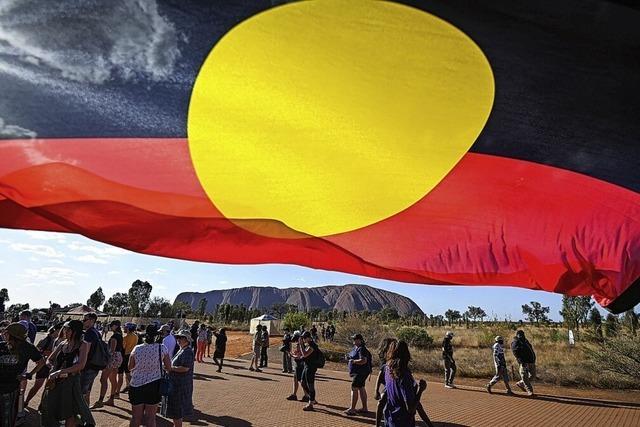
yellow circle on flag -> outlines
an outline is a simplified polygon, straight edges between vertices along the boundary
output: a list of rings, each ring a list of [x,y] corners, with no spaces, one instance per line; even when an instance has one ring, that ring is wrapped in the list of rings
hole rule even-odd
[[[195,82],[188,113],[188,139],[195,170],[209,198],[226,217],[233,219],[261,218],[281,221],[294,230],[320,236],[352,230],[377,222],[411,206],[436,186],[470,148],[487,121],[494,99],[494,82],[490,65],[478,46],[460,30],[433,15],[402,5],[380,1],[358,0],[320,0],[299,2],[275,8],[249,18],[226,34],[209,54]]]

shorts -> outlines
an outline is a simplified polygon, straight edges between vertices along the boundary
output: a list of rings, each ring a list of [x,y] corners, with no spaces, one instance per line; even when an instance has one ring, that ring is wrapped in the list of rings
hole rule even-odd
[[[160,380],[158,380],[151,382],[138,387],[134,387],[130,386],[128,393],[130,402],[133,405],[142,405],[140,404],[152,405],[159,404],[162,397],[160,393]]]
[[[99,371],[91,369],[86,369],[81,372],[81,379],[80,377],[81,385],[81,391],[83,395],[91,392],[92,386],[96,377],[97,377]]]
[[[295,377],[297,381],[302,381],[303,374],[304,368],[304,363],[296,361],[295,366]]]
[[[258,345],[254,345],[253,349],[254,355],[259,357],[261,353],[261,347],[258,343]]]
[[[219,359],[224,358],[225,352],[226,351],[219,350],[217,349],[214,351],[213,358]]]
[[[131,355],[124,355],[122,362],[122,363],[118,369],[118,373],[121,374],[127,373],[126,374],[130,373],[130,371],[128,367],[130,356]]]
[[[352,377],[352,385],[351,383],[352,388],[361,388],[365,387],[365,384],[367,379],[369,375],[367,374],[356,374],[356,375]]]
[[[51,368],[47,365],[45,364],[36,374],[36,379],[47,379],[51,371]]]
[[[118,352],[116,352],[112,354],[108,364],[105,369],[116,369],[120,367],[122,363],[123,357],[122,358],[122,353]]]

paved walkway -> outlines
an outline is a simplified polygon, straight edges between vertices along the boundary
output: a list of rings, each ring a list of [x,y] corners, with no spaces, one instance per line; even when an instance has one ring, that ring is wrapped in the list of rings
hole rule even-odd
[[[285,397],[291,393],[292,381],[291,376],[281,373],[275,364],[260,374],[247,371],[247,360],[229,360],[222,374],[215,373],[215,368],[211,363],[198,364],[196,368],[194,398],[196,413],[193,421],[183,424],[189,426],[256,427],[310,426],[317,427],[332,426],[341,427],[374,425],[374,415],[349,417],[342,413],[349,399],[350,380],[344,372],[321,370],[317,383],[319,405],[315,413],[302,412],[303,403],[287,401]],[[501,393],[500,386],[496,386],[497,393],[490,395],[481,388],[465,386],[455,390],[447,390],[437,383],[430,383],[423,397],[423,404],[436,426],[486,426],[491,427],[513,425],[524,426],[607,426],[611,427],[640,426],[640,403],[627,403],[545,395],[540,395],[535,399],[524,397],[510,397]],[[105,407],[94,411],[98,426],[128,426],[130,404],[124,399],[116,400],[116,407]],[[38,426],[37,413],[32,410],[25,426]],[[369,402],[372,410],[376,402],[372,399],[373,379],[366,384],[370,394]],[[158,427],[167,427],[173,424],[158,416]],[[99,392],[99,383],[97,380],[92,391],[94,402]]]

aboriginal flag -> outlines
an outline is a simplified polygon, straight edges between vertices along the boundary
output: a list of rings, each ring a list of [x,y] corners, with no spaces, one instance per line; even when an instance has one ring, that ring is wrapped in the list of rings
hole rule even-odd
[[[614,313],[633,307],[640,297],[640,12],[623,4],[590,0],[521,2],[464,0],[396,2],[322,0],[302,2],[183,1],[58,1],[7,0],[0,7],[0,227],[71,232],[142,253],[199,261],[240,264],[287,263],[415,283],[514,286],[573,295],[590,295]]]

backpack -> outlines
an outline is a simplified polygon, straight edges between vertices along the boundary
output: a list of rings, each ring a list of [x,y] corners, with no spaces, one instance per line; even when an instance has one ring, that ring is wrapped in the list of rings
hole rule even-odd
[[[313,364],[315,368],[319,369],[320,368],[324,368],[326,360],[325,354],[319,349],[317,349],[316,351],[315,349],[316,356]]]
[[[368,375],[371,374],[373,369],[372,356],[369,350],[365,347],[363,347],[362,350],[362,355],[367,358],[367,364],[363,366],[366,368],[362,370]]]
[[[87,364],[91,369],[102,370],[106,368],[110,361],[111,357],[107,343],[101,339],[95,340],[95,347],[93,348],[93,352]]]

